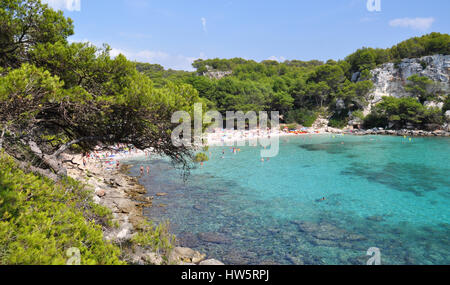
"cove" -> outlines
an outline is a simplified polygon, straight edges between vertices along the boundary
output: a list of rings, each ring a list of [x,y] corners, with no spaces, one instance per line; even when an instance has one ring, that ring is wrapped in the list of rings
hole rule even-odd
[[[329,135],[319,135],[311,137],[280,138],[280,154],[268,162],[260,163],[259,148],[243,146],[236,156],[228,147],[210,148],[211,158],[204,166],[194,169],[185,183],[176,169],[164,158],[130,160],[132,175],[138,176],[140,165],[151,165],[151,174],[140,178],[140,182],[146,187],[149,196],[155,196],[154,206],[145,210],[146,216],[155,221],[170,221],[172,232],[177,235],[179,245],[193,248],[228,264],[338,264],[364,265],[369,258],[366,254],[370,247],[380,248],[383,264],[449,264],[450,206],[450,138],[415,138],[410,142],[402,137],[376,136],[358,137],[354,136],[336,137]],[[155,195],[162,192],[169,194],[161,198]],[[225,159],[221,154],[225,149]]]

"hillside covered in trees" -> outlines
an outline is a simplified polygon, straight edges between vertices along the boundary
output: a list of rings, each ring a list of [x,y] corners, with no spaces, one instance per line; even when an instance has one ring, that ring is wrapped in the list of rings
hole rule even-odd
[[[450,55],[450,38],[449,34],[432,33],[424,36],[409,39],[387,49],[362,48],[340,61],[330,60],[326,62],[293,60],[282,62],[268,60],[260,62],[240,58],[197,60],[193,64],[197,71],[193,73],[169,70],[164,70],[161,66],[142,63],[137,64],[138,69],[162,86],[168,82],[184,82],[193,86],[199,93],[200,97],[208,100],[210,106],[222,112],[229,111],[262,111],[279,110],[285,123],[298,123],[310,127],[319,115],[329,118],[331,127],[345,127],[350,120],[366,120],[367,127],[371,127],[378,121],[378,127],[385,127],[392,116],[408,115],[401,112],[403,100],[392,98],[388,101],[400,110],[395,114],[378,109],[368,119],[361,113],[369,101],[370,92],[373,87],[371,70],[385,63],[392,62],[397,64],[406,58],[418,58],[424,56],[437,54]],[[413,116],[421,118],[414,121],[419,129],[425,124],[433,123],[438,126],[445,120],[444,114],[448,109],[449,101],[448,94],[432,94],[429,90],[433,82],[426,78],[413,77],[405,87],[423,104],[425,99],[445,102],[444,110],[427,110],[423,105],[420,109],[415,108]],[[397,122],[395,127],[405,127],[405,125]],[[379,121],[372,119],[380,116],[384,119]],[[413,98],[410,102],[416,102]]]
[[[63,249],[77,245],[84,254],[82,264],[122,264],[120,248],[102,239],[102,227],[110,226],[110,214],[106,209],[94,204],[84,186],[68,178],[60,157],[65,150],[79,153],[91,151],[96,145],[129,144],[141,149],[152,148],[187,169],[193,158],[192,150],[184,146],[175,146],[171,139],[171,131],[178,125],[171,122],[172,113],[182,110],[192,114],[194,103],[203,103],[205,111],[212,108],[222,111],[261,111],[280,110],[284,122],[310,126],[319,115],[330,118],[330,126],[343,127],[353,116],[365,120],[366,126],[382,126],[393,121],[395,127],[400,128],[410,123],[420,126],[424,124],[440,124],[450,106],[448,94],[431,94],[427,87],[431,83],[425,78],[413,77],[407,87],[416,98],[387,98],[366,118],[361,111],[368,105],[370,91],[373,87],[370,70],[385,62],[397,62],[401,59],[436,54],[449,54],[450,35],[434,33],[408,40],[388,49],[362,48],[341,61],[269,61],[258,62],[238,58],[199,60],[193,63],[196,72],[167,70],[156,64],[132,62],[122,55],[111,57],[110,46],[96,47],[88,43],[72,43],[67,40],[74,32],[74,23],[61,12],[53,10],[39,0],[1,0],[0,5],[0,243],[0,264],[63,264],[65,260]],[[431,109],[422,104],[429,99],[444,102],[443,110]],[[352,81],[354,72],[360,72],[359,81]],[[215,72],[220,75],[224,71],[226,76],[209,76]]]

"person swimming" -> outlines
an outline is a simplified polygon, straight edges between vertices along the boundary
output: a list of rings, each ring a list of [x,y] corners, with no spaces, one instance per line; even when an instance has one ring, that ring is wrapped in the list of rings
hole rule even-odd
[[[144,168],[142,165],[140,168],[140,171],[141,177],[144,173]]]

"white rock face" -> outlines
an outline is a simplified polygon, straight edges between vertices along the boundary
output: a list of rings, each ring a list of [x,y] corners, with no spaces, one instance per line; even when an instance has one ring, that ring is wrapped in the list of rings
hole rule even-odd
[[[437,108],[441,110],[442,110],[442,109],[444,105],[444,103],[443,102],[439,102],[431,101],[432,102],[426,101],[424,104],[425,107],[432,108]]]
[[[420,58],[410,59],[405,59],[397,66],[393,63],[387,63],[371,71],[375,88],[370,95],[372,99],[368,107],[364,112],[366,116],[370,111],[372,106],[381,101],[383,96],[393,96],[398,98],[411,96],[411,94],[405,91],[405,87],[408,82],[408,78],[415,74],[427,77],[434,81],[438,90],[448,94],[450,91],[450,55],[434,55]],[[356,72],[352,78],[357,78],[360,76]],[[425,70],[422,65],[426,66]]]
[[[445,115],[447,119],[449,119],[450,121],[450,110],[449,110],[447,111],[446,111]]]

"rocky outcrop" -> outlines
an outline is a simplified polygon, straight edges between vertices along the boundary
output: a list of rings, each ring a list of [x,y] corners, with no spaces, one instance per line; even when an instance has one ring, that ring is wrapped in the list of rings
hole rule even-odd
[[[328,128],[329,122],[329,120],[323,117],[320,117],[313,123],[312,128],[313,130],[320,131],[324,131]]]
[[[447,95],[450,91],[450,55],[433,55],[420,58],[406,59],[397,64],[393,63],[386,63],[371,71],[373,77],[372,80],[374,83],[374,89],[370,95],[371,99],[369,106],[365,111],[366,116],[370,111],[372,106],[381,101],[383,96],[393,96],[398,98],[410,96],[412,95],[405,91],[405,86],[408,82],[408,78],[415,74],[427,77],[435,82],[434,89]],[[360,77],[358,73],[354,73],[352,80],[358,81]],[[428,103],[440,107],[439,103]]]
[[[415,130],[409,130],[405,129],[401,130],[386,130],[382,128],[376,128],[368,130],[361,130],[363,129],[356,130],[346,131],[328,128],[327,132],[334,134],[340,134],[344,133],[346,134],[362,136],[371,135],[384,135],[397,136],[420,137],[450,137],[450,128],[447,127],[446,129],[433,131]]]
[[[225,77],[229,76],[233,74],[233,71],[227,71],[215,70],[211,67],[210,66],[206,66],[207,70],[207,72],[205,72],[204,71],[203,76],[210,78],[208,79],[214,79],[219,80]]]
[[[62,157],[69,176],[78,181],[81,181],[93,188],[93,198],[94,202],[111,210],[113,217],[112,222],[117,226],[109,228],[104,228],[104,238],[118,244],[125,245],[129,244],[132,238],[141,230],[145,220],[143,213],[143,207],[151,207],[153,198],[145,196],[146,192],[145,188],[138,183],[137,179],[124,174],[128,171],[128,166],[123,166],[123,169],[107,171],[97,162],[89,159],[84,167],[83,162],[83,158],[77,154],[63,154]],[[123,248],[125,259],[129,263],[139,265],[161,265],[166,263],[165,257],[158,253],[135,245],[128,249]],[[170,253],[168,257],[169,264],[184,265],[196,265],[205,260],[206,255],[200,253],[189,248],[176,247]],[[220,237],[206,234],[205,237],[216,241],[220,241]]]
[[[187,263],[190,264],[198,264],[203,261],[205,260],[206,256],[205,254],[200,254],[200,253],[189,248],[177,247],[172,250],[172,251],[169,257],[169,262],[173,264]]]

